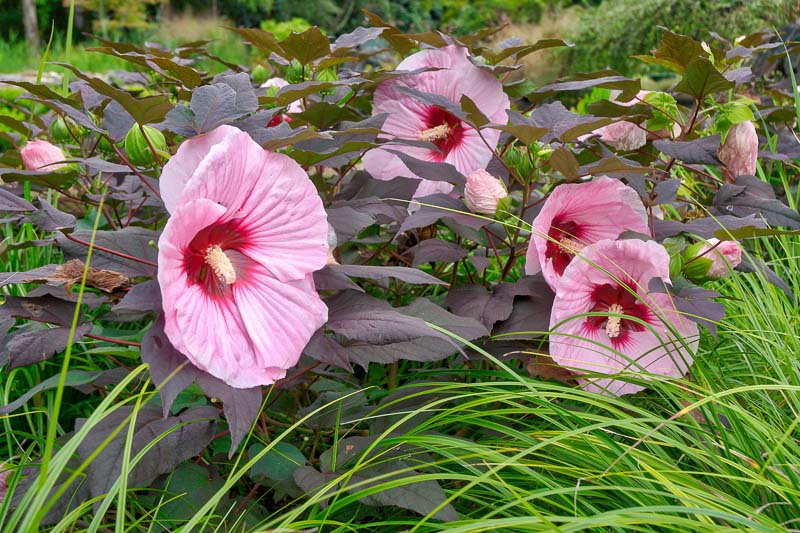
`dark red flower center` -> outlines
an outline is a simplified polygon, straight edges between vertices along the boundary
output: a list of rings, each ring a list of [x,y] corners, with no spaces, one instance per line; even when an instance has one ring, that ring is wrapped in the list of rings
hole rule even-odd
[[[638,321],[649,322],[651,318],[651,313],[647,306],[635,293],[629,290],[636,285],[630,280],[625,280],[623,285],[615,284],[605,284],[597,286],[592,290],[591,299],[594,305],[590,312],[597,313],[607,313],[612,316],[593,316],[587,317],[585,325],[588,330],[594,332],[603,328],[612,342],[612,346],[616,349],[625,344],[631,332],[639,332],[645,329],[645,325]]]
[[[431,142],[442,152],[435,154],[435,160],[439,161],[443,161],[450,152],[461,143],[464,133],[464,128],[460,119],[443,109],[432,106],[427,109],[425,117],[424,116],[425,129],[419,132],[419,136],[420,140]]]
[[[239,251],[246,241],[246,236],[235,221],[222,224],[216,224],[203,229],[192,240],[184,253],[184,267],[190,282],[201,285],[207,294],[217,297],[225,295],[231,285],[241,278],[244,273],[245,258]]]
[[[562,275],[567,266],[575,255],[585,246],[580,239],[582,232],[581,227],[575,222],[556,217],[552,222],[548,234],[549,238],[546,245],[545,253],[545,257],[551,260],[553,268],[559,276]]]

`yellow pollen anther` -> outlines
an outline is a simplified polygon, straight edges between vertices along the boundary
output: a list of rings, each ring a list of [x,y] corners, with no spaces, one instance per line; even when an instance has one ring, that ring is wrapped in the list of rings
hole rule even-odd
[[[419,133],[419,139],[423,141],[432,142],[438,140],[442,140],[446,139],[449,135],[450,129],[449,125],[445,123],[435,127],[424,130]]]
[[[585,246],[579,242],[570,238],[566,237],[559,238],[559,245],[566,251],[574,255],[578,255]]]
[[[609,338],[612,339],[618,337],[621,331],[621,325],[622,317],[618,316],[609,316],[606,323],[605,330]],[[623,307],[618,304],[612,304],[608,310],[609,314],[621,315],[623,311]]]
[[[218,245],[208,246],[205,252],[205,261],[209,266],[220,281],[228,285],[233,284],[236,280],[236,271],[230,259]]]

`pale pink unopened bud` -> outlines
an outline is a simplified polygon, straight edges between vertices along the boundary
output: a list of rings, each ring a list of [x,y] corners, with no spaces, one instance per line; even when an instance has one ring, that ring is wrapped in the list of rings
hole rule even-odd
[[[738,266],[742,260],[742,248],[738,242],[732,240],[720,241],[712,237],[701,249],[699,255],[712,261],[706,276],[715,279],[724,277],[728,275],[730,270]]]
[[[723,172],[726,182],[731,183],[735,182],[736,177],[740,175],[754,175],[756,171],[758,151],[758,137],[753,122],[747,121],[735,125],[728,131],[725,141],[718,151],[719,160],[724,164]]]
[[[44,171],[54,171],[65,167],[66,163],[61,163],[67,159],[62,150],[58,147],[46,141],[40,140],[27,142],[20,152],[21,158],[26,169],[33,171],[39,170]]]
[[[626,121],[619,121],[599,129],[595,133],[600,133],[602,141],[621,151],[631,151],[640,148],[646,144],[647,140],[647,132],[634,123]]]
[[[465,199],[467,207],[473,212],[490,215],[494,215],[500,200],[508,196],[507,190],[501,181],[493,176],[483,169],[479,169],[471,173],[467,178],[465,190]]]

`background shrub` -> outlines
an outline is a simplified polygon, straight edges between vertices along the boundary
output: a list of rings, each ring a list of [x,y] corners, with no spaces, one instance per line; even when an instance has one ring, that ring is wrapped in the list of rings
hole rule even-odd
[[[669,26],[673,31],[707,41],[711,30],[726,38],[734,38],[766,27],[782,25],[800,16],[800,3],[792,0],[612,0],[585,11],[571,39],[576,45],[570,53],[568,68],[572,72],[598,70],[609,67],[625,74],[650,74],[660,71],[658,67],[640,62],[630,57],[658,46],[663,31],[658,26]]]

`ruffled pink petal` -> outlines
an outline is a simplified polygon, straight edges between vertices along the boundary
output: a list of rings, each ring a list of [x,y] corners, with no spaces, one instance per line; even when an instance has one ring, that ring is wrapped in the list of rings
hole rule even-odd
[[[257,267],[249,271],[245,282],[232,285],[233,297],[241,313],[243,322],[258,359],[256,367],[271,367],[287,369],[295,365],[310,338],[327,320],[327,308],[316,292],[310,275],[303,279],[289,282],[280,282],[271,277],[266,270]],[[239,380],[247,380],[247,375],[242,375]]]
[[[207,155],[211,147],[219,143],[224,139],[241,132],[236,127],[223,125],[205,134],[186,140],[163,168],[159,182],[160,194],[168,212],[173,212],[186,185],[201,162]]]
[[[244,237],[244,244],[239,251],[268,269],[274,277],[282,281],[300,279],[325,265],[327,258],[327,217],[315,187],[301,167],[287,156],[265,151],[244,132],[239,132],[224,139],[212,148],[198,167],[185,189],[181,201],[197,198],[207,198],[224,205],[228,209],[224,221],[233,223]]]
[[[698,348],[698,326],[680,315],[668,295],[648,292],[649,280],[657,277],[669,281],[669,256],[663,247],[652,241],[627,240],[619,241],[604,240],[587,247],[567,268],[559,283],[551,316],[550,354],[556,362],[564,366],[589,373],[614,374],[622,371],[641,372],[644,379],[648,379],[648,374],[676,378],[684,375],[692,363],[692,353]],[[621,345],[616,345],[603,328],[593,329],[586,326],[587,318],[582,314],[592,312],[595,303],[592,296],[596,288],[605,284],[616,284],[619,279],[629,281],[648,310],[648,328],[638,331],[628,331]],[[644,387],[611,378],[588,378],[581,381],[581,385],[588,390],[617,394],[626,394],[638,391]]]
[[[615,239],[623,232],[629,230],[649,235],[648,219],[646,211],[636,191],[616,179],[600,176],[591,181],[577,184],[564,184],[556,187],[533,222],[531,240],[535,246],[529,247],[529,254],[536,252],[538,256],[538,263],[548,284],[555,290],[560,277],[546,254],[549,233],[554,220],[558,219],[571,221],[580,224],[583,232],[580,239],[584,245],[593,243],[603,239]],[[531,262],[531,268],[526,267],[526,273],[531,274],[536,273],[535,262]]]

